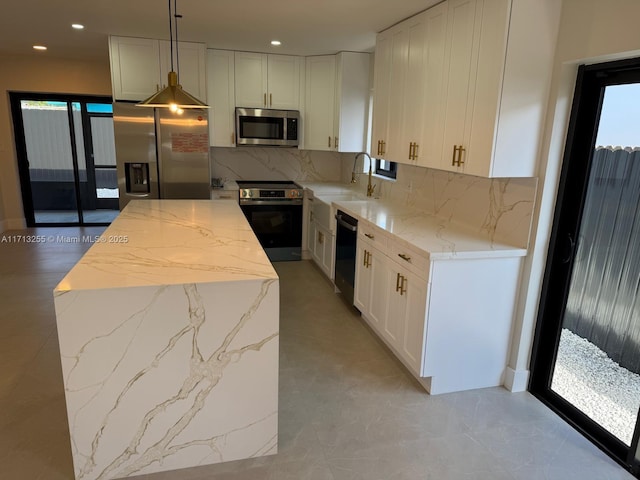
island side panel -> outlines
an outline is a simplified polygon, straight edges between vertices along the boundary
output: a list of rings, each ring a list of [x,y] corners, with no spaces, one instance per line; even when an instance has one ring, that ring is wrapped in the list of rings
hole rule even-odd
[[[71,443],[76,479],[88,480],[117,478],[272,454],[277,453],[279,316],[279,283],[278,278],[266,280],[56,292],[55,305]]]

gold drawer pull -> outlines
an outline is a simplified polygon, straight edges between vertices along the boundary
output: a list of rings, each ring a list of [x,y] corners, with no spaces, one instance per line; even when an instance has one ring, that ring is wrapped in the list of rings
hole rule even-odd
[[[364,236],[370,239],[374,239],[375,237],[375,236],[368,233],[363,234],[366,235]]]
[[[411,260],[411,257],[408,256],[404,254],[398,254],[399,257],[408,262],[412,261]]]

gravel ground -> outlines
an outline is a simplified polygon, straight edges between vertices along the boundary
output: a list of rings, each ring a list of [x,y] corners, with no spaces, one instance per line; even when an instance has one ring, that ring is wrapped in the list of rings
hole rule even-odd
[[[621,367],[596,346],[568,330],[563,328],[551,388],[626,444],[630,445],[640,402],[640,376]]]

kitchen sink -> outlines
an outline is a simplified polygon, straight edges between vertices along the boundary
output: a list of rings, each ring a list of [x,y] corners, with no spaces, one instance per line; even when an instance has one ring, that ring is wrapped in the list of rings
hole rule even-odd
[[[314,197],[313,203],[311,205],[311,211],[315,222],[332,232],[335,232],[335,224],[334,217],[336,208],[332,208],[332,202],[337,201],[364,201],[368,200],[366,196],[362,194],[352,193],[346,193],[342,194],[324,194]]]

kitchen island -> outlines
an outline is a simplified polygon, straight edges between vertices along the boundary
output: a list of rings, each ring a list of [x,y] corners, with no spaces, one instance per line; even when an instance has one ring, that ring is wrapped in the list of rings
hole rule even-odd
[[[74,467],[76,479],[112,479],[277,453],[278,417],[279,279],[236,203],[201,200],[147,200],[131,202],[53,291]]]

